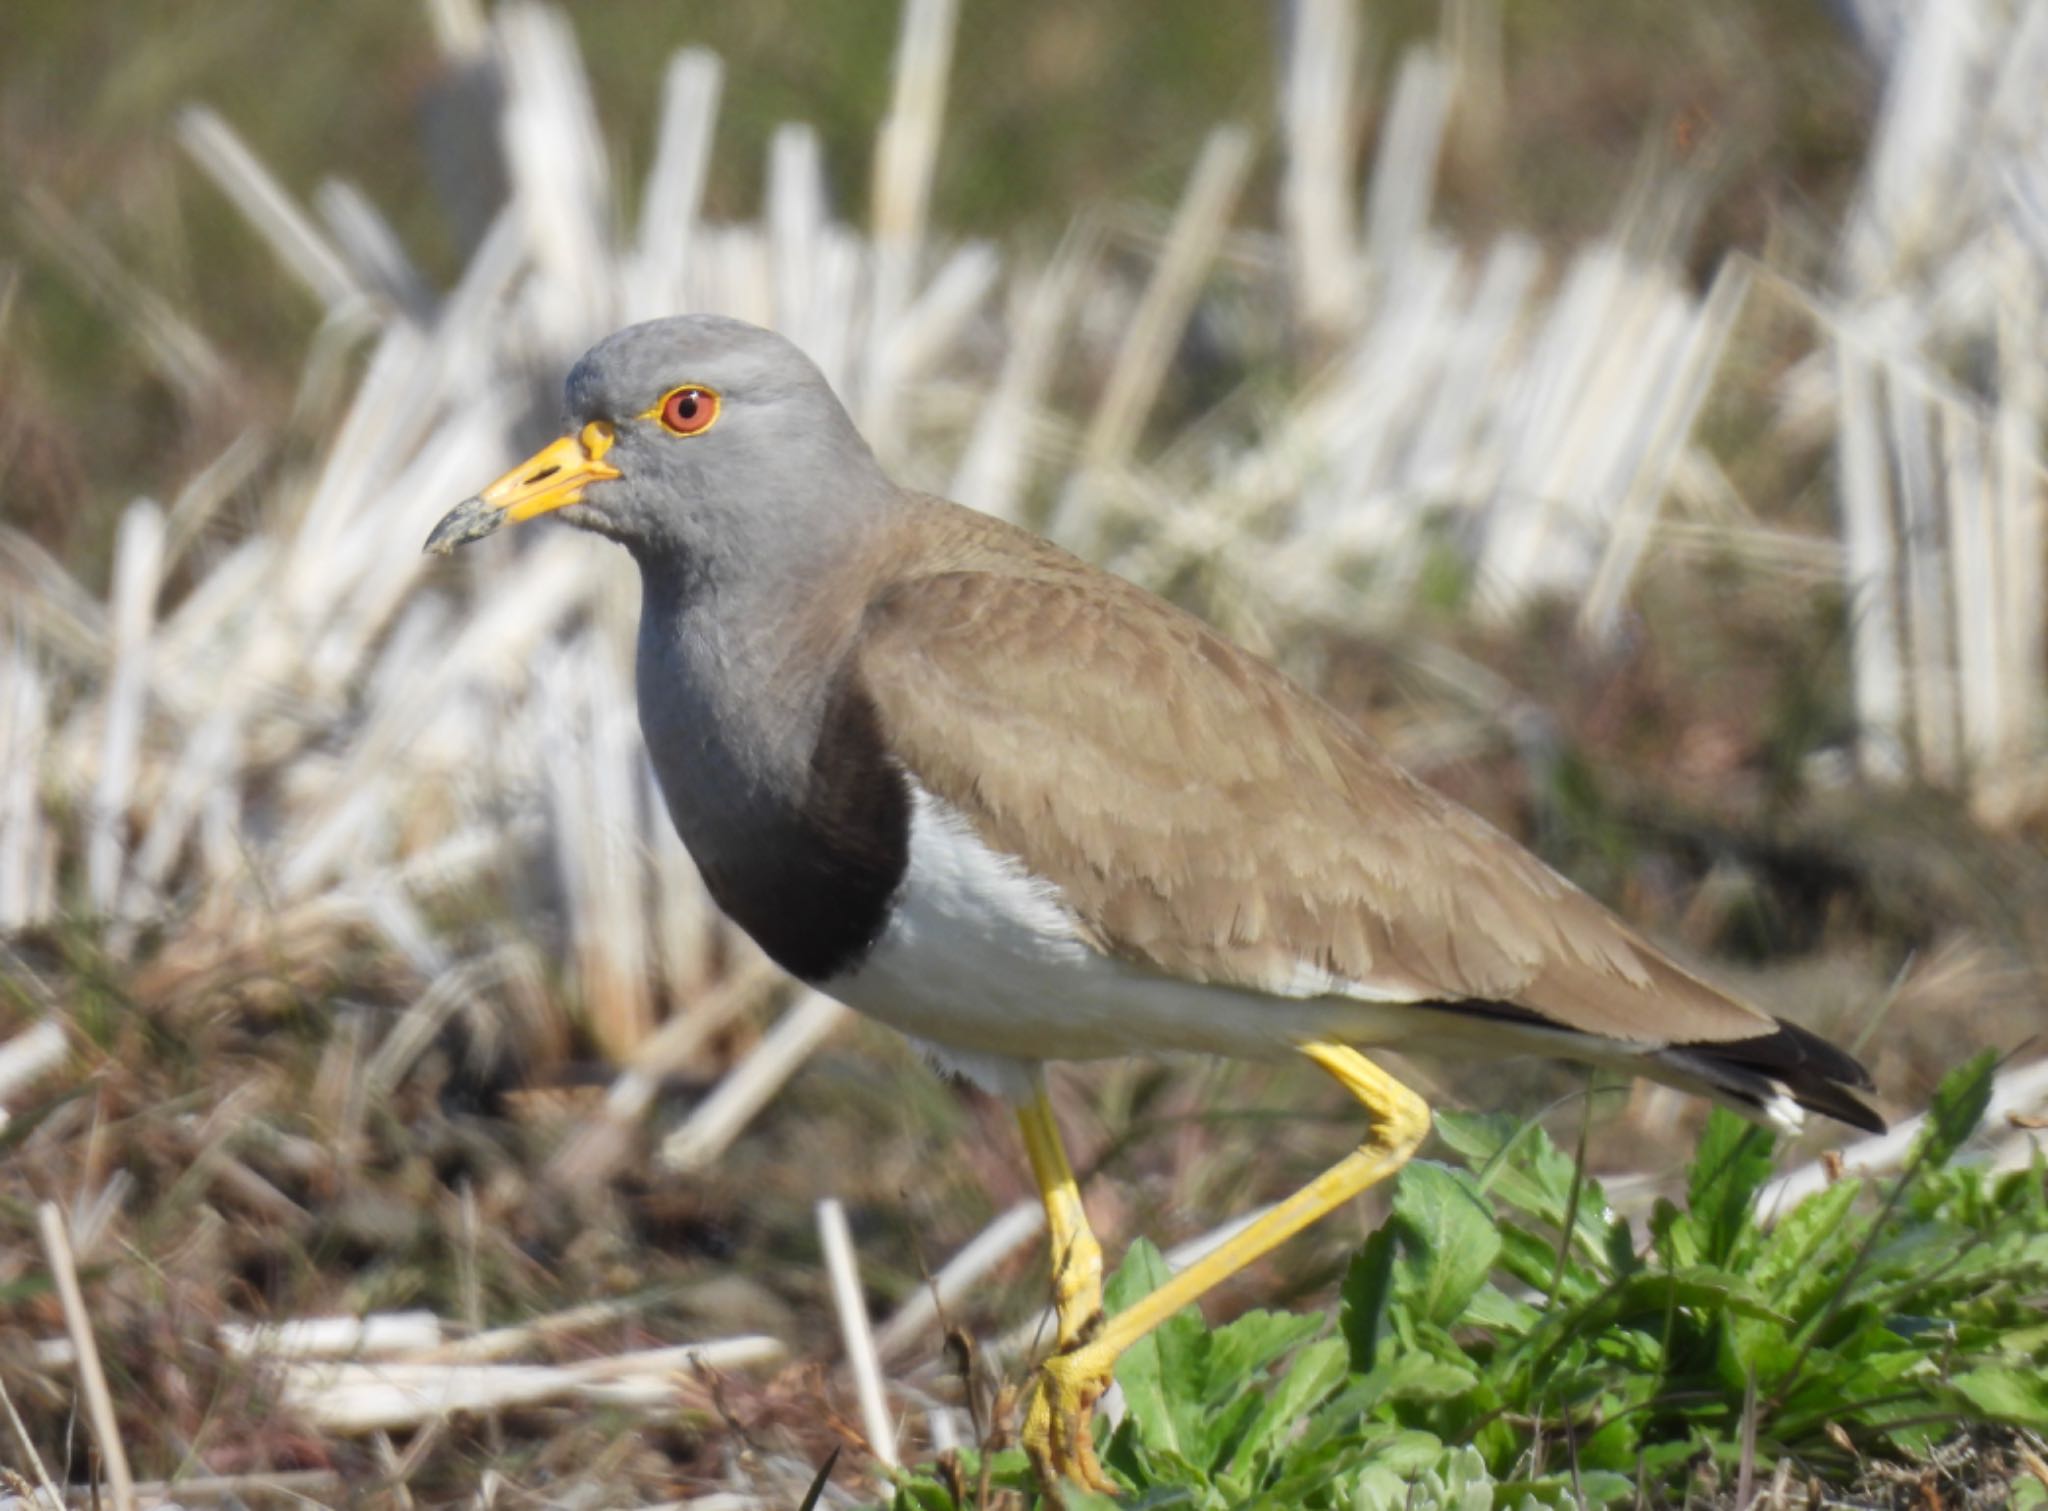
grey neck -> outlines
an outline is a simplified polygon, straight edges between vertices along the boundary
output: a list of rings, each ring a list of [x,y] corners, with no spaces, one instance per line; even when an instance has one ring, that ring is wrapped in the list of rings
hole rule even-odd
[[[801,978],[824,983],[852,968],[878,940],[908,861],[909,795],[904,777],[880,739],[873,712],[845,665],[858,620],[857,604],[836,609],[820,578],[777,573],[729,577],[683,571],[643,557],[644,595],[637,668],[641,724],[670,814],[715,900],[780,965]]]
[[[892,494],[886,480],[863,455],[864,466],[799,498],[779,488],[720,490],[715,479],[699,479],[690,490],[693,504],[628,542],[642,572],[643,604],[638,650],[641,715],[652,750],[665,748],[657,734],[672,732],[682,748],[702,748],[709,742],[729,746],[724,764],[754,785],[798,780],[814,746],[826,688],[837,654],[850,638],[858,605],[848,604],[845,623],[830,624],[830,586],[888,516]]]
[[[827,682],[816,662],[804,666],[796,656],[797,630],[807,606],[804,577],[796,572],[734,576],[715,573],[696,557],[642,557],[643,600],[637,647],[637,687],[642,727],[679,828],[702,822],[704,813],[763,798],[796,799],[818,734]]]

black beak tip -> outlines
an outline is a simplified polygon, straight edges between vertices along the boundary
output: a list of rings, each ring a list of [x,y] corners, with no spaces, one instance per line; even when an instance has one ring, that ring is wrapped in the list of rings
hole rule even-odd
[[[504,512],[487,504],[479,497],[472,497],[453,509],[438,522],[423,545],[424,555],[447,555],[454,549],[490,534],[504,522]]]

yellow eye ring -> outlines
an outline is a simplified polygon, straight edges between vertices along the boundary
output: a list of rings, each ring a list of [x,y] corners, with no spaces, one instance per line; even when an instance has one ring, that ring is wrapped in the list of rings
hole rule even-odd
[[[718,418],[721,408],[721,398],[717,391],[699,383],[687,383],[672,389],[654,406],[639,417],[658,421],[674,435],[693,436],[706,432]]]

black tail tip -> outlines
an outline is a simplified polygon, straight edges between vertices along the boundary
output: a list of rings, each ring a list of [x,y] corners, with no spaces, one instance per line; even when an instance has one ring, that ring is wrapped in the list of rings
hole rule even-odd
[[[1826,1116],[1870,1134],[1883,1134],[1889,1130],[1885,1118],[1860,1098],[1838,1084],[1821,1082],[1786,1086],[1786,1093],[1803,1108]]]
[[[1868,1133],[1881,1134],[1887,1131],[1885,1119],[1854,1092],[1873,1089],[1871,1074],[1857,1059],[1811,1031],[1780,1019],[1777,1030],[1751,1039],[1672,1046],[1663,1056],[1702,1082],[1712,1092],[1773,1123],[1787,1124],[1784,1101]]]

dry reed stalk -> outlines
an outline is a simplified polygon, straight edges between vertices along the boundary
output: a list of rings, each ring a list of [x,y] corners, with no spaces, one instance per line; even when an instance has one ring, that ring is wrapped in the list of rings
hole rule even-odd
[[[1360,55],[1360,21],[1357,0],[1304,0],[1290,9],[1293,23],[1287,42],[1281,109],[1286,148],[1280,207],[1291,262],[1300,318],[1308,328],[1334,339],[1352,318],[1357,291],[1356,252],[1352,225],[1351,184],[1356,152],[1354,98]]]
[[[413,1429],[458,1413],[484,1413],[537,1406],[551,1401],[572,1400],[637,1410],[660,1409],[674,1404],[679,1377],[699,1368],[734,1369],[773,1363],[786,1355],[786,1346],[778,1339],[751,1336],[645,1350],[556,1365],[405,1360],[357,1361],[302,1360],[280,1364],[279,1399],[319,1429],[346,1435]]]
[[[559,10],[527,1],[503,7],[496,16],[497,59],[505,75],[506,101],[499,122],[501,144],[511,181],[512,207],[532,259],[533,279],[520,312],[554,361],[564,364],[617,323],[617,268],[607,243],[613,218],[607,159],[588,81],[567,16]]]
[[[234,1358],[279,1360],[370,1359],[416,1354],[441,1348],[444,1333],[439,1319],[429,1311],[295,1319],[276,1323],[250,1324],[223,1322],[215,1332],[223,1352]]]
[[[1413,46],[1401,59],[1372,171],[1365,212],[1364,265],[1369,277],[1388,283],[1399,276],[1401,262],[1421,246],[1431,207],[1437,164],[1453,100],[1454,72],[1434,46]]]
[[[2048,19],[1973,0],[1913,16],[1896,48],[1861,190],[1844,229],[1837,283],[1841,307],[1820,310],[1822,330],[1835,345],[1844,527],[1858,625],[1853,647],[1866,774],[1905,774],[1985,794],[1979,812],[1995,820],[2041,750],[2040,597],[2014,609],[2040,577],[2041,456],[2037,437],[2044,408],[2040,352],[2041,262],[2013,255],[2031,226],[2023,182],[2038,99],[2048,83]],[[2001,353],[1994,373],[1973,372],[1951,356],[1984,342]],[[2004,360],[2020,330],[2034,355],[2019,364]]]
[[[687,1066],[708,1042],[764,997],[781,975],[765,958],[754,953],[686,1013],[673,1018],[634,1048],[596,1115],[549,1160],[545,1179],[562,1190],[583,1187],[608,1179],[632,1153],[639,1128],[666,1078]]]
[[[187,107],[176,121],[179,141],[197,165],[236,206],[288,270],[330,310],[360,299],[363,292],[344,260],[230,126],[211,109],[196,105]]]
[[[10,934],[50,915],[54,910],[59,833],[46,819],[40,785],[49,720],[49,691],[43,673],[17,634],[0,651],[0,935]]]
[[[118,892],[127,850],[122,835],[135,794],[149,673],[150,641],[161,579],[164,539],[164,517],[155,504],[144,499],[130,506],[123,517],[116,538],[112,594],[112,660],[104,705],[100,758],[91,802],[86,857],[87,890],[90,901],[102,913],[110,910]]]
[[[319,1469],[228,1475],[200,1475],[165,1481],[142,1481],[133,1486],[138,1501],[148,1505],[176,1506],[218,1503],[240,1506],[253,1498],[299,1505],[330,1503],[347,1488],[343,1477],[333,1470]],[[96,1486],[70,1486],[56,1503],[96,1507],[101,1503]],[[47,1493],[57,1496],[54,1486]]]
[[[533,1318],[520,1324],[482,1331],[418,1352],[416,1363],[478,1363],[502,1360],[560,1338],[615,1323],[638,1314],[647,1305],[643,1299],[596,1302]]]
[[[228,1358],[279,1364],[330,1362],[401,1366],[400,1372],[446,1366],[497,1363],[572,1334],[613,1324],[644,1309],[644,1299],[595,1302],[503,1328],[477,1331],[449,1340],[450,1326],[432,1312],[420,1310],[351,1316],[315,1317],[263,1323],[221,1322],[215,1330],[217,1345]],[[676,1360],[736,1365],[762,1362],[772,1354],[768,1339],[741,1338],[613,1357],[588,1359],[574,1366],[590,1374],[627,1373],[663,1368]],[[49,1338],[36,1343],[37,1361],[48,1368],[75,1368],[80,1356],[71,1338]]]
[[[665,73],[654,155],[643,186],[632,276],[628,279],[626,315],[637,320],[662,316],[684,306],[683,294],[696,241],[723,79],[723,65],[715,55],[694,47],[675,54]]]
[[[431,312],[434,296],[420,271],[410,258],[395,230],[361,190],[347,180],[324,180],[314,192],[314,207],[347,262],[358,271],[368,289],[422,318]]]
[[[0,1044],[0,1130],[4,1130],[8,1119],[5,1101],[44,1077],[63,1063],[69,1054],[69,1041],[61,1024],[55,1018],[46,1018]]]
[[[610,1060],[623,1062],[655,1028],[649,950],[643,919],[638,778],[644,758],[629,688],[601,647],[571,647],[543,659],[536,672],[544,701],[555,706],[543,736],[542,755],[553,823],[560,839],[555,848],[571,939],[575,941],[572,982],[596,1042]]]
[[[1890,436],[1902,580],[1909,689],[1914,715],[1912,723],[1916,767],[1939,786],[1953,786],[1959,774],[1955,737],[1954,688],[1949,629],[1948,554],[1937,484],[1930,406],[1916,392],[1896,382],[1888,387],[1887,426]]]
[[[1094,250],[1094,236],[1080,230],[1068,234],[1043,273],[1023,279],[1011,294],[1012,323],[1018,334],[1010,344],[1002,367],[953,474],[949,495],[968,505],[1007,520],[1018,521],[1028,466],[1030,440],[1051,383],[1062,335],[1085,268]]]
[[[703,1168],[715,1161],[808,1058],[846,1020],[849,1010],[825,995],[812,991],[804,993],[744,1059],[740,1060],[689,1118],[662,1141],[657,1157],[663,1168],[675,1174]]]
[[[1668,401],[1651,417],[1641,460],[1626,471],[1601,560],[1586,590],[1580,613],[1580,632],[1596,644],[1610,643],[1618,629],[1628,587],[1636,576],[1671,477],[1707,397],[1750,286],[1746,264],[1733,258],[1724,261],[1703,303],[1683,314],[1684,340],[1671,369]]]
[[[1860,770],[1867,780],[1890,783],[1904,775],[1907,696],[1897,610],[1895,604],[1897,543],[1885,480],[1887,469],[1877,407],[1876,380],[1864,355],[1845,342],[1835,350],[1843,420],[1837,438],[1837,459],[1846,566],[1852,674],[1860,719],[1858,756]]]
[[[1013,1205],[962,1246],[924,1286],[918,1287],[875,1333],[875,1347],[883,1358],[899,1358],[939,1324],[946,1309],[956,1307],[982,1280],[1045,1231],[1044,1206],[1033,1198]]]
[[[37,1485],[54,1506],[62,1504],[62,1500],[45,1464],[18,1411],[4,1381],[0,1381],[0,1406],[4,1408],[17,1445],[25,1461],[35,1473]]]
[[[1081,446],[1077,470],[1051,526],[1053,533],[1085,540],[1095,532],[1082,528],[1094,511],[1088,492],[1100,486],[1103,477],[1129,461],[1177,344],[1221,242],[1251,163],[1248,133],[1233,126],[1210,133],[1164,240],[1160,258],[1131,318]]]
[[[896,1437],[858,1271],[858,1261],[843,1206],[836,1198],[827,1198],[817,1203],[816,1218],[830,1289],[870,1451],[885,1466],[893,1468],[899,1464]]]
[[[80,1388],[85,1397],[89,1420],[106,1475],[109,1497],[117,1511],[134,1511],[136,1503],[134,1483],[79,1281],[64,1216],[55,1202],[42,1202],[37,1212],[43,1246],[59,1296],[79,1369]]]
[[[1951,578],[1947,585],[1952,614],[1956,679],[1958,740],[1957,761],[1966,770],[1981,771],[1996,765],[2004,752],[2006,680],[1999,662],[1996,635],[2002,617],[2001,583],[1996,560],[1997,543],[1983,449],[1986,438],[1967,413],[1950,404],[1936,408],[1937,444],[1943,463],[1943,490],[1948,502]],[[1967,606],[1973,603],[1987,604],[1989,612],[1971,613]]]
[[[948,74],[957,22],[957,0],[907,0],[901,13],[890,109],[878,129],[874,159],[870,221],[873,267],[865,357],[851,393],[856,414],[868,422],[869,433],[886,439],[893,429],[877,423],[889,414],[906,373],[896,326],[911,306],[919,261],[923,252],[932,185],[942,133]]]

